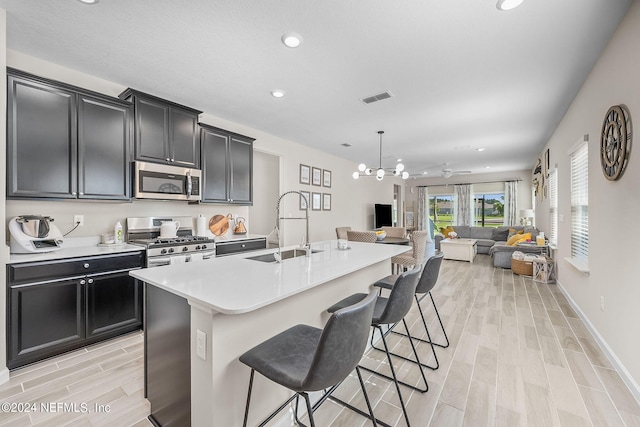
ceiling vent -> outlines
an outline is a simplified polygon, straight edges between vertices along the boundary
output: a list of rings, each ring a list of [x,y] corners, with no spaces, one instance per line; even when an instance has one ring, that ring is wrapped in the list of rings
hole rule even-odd
[[[352,145],[348,143],[342,143],[341,145],[344,147],[351,147]]]
[[[367,97],[361,99],[362,102],[366,104],[370,104],[379,101],[390,98],[393,96],[391,92],[387,91],[382,93]]]

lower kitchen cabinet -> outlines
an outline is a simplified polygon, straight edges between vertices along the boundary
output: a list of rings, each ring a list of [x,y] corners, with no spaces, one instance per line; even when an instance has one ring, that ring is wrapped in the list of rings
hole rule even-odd
[[[101,276],[95,276],[87,278],[86,297],[87,308],[86,325],[86,337],[91,338],[105,335],[126,328],[132,327],[136,329],[141,325],[142,313],[142,284],[137,280],[129,276],[127,271],[123,273],[109,274]]]
[[[31,363],[118,335],[142,328],[142,283],[130,276],[129,271],[143,266],[143,252],[124,254],[77,258],[47,262],[33,262],[8,265],[7,312],[7,366],[11,369]]]
[[[216,257],[241,253],[255,250],[266,249],[266,240],[265,236],[260,238],[255,238],[238,240],[226,242],[216,242]]]
[[[66,348],[75,348],[81,345],[84,338],[83,303],[83,289],[78,279],[55,282],[9,287],[9,301],[10,308],[9,312],[8,345],[8,367],[12,368],[61,352]]]

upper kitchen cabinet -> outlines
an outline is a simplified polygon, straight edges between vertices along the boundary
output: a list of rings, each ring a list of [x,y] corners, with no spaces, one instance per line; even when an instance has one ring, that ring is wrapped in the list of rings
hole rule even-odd
[[[130,117],[131,105],[116,99],[108,99],[85,95],[79,95],[78,100],[78,190],[79,198],[106,199],[130,199],[130,178],[131,174],[130,161],[131,132]]]
[[[132,102],[134,106],[135,128],[135,160],[200,168],[200,148],[197,130],[198,115],[202,112],[131,89],[127,89],[118,97]]]
[[[67,199],[82,198],[126,200],[130,199],[130,154],[131,150],[130,103],[8,68],[7,149],[7,196],[13,198],[48,198]]]
[[[252,171],[253,143],[254,139],[200,123],[200,131],[203,184],[202,191],[202,202],[248,205],[252,205]]]

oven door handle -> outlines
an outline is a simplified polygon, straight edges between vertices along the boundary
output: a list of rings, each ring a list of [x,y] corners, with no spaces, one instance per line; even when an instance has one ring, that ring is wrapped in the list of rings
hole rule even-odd
[[[202,253],[203,257],[203,259],[210,259],[215,257],[215,251],[212,251],[208,252],[204,252]]]
[[[170,263],[170,257],[167,257],[163,258],[154,258],[148,259],[147,263],[147,267],[153,267],[165,265],[169,265]]]
[[[147,261],[147,267],[153,267],[166,265],[170,265],[171,263],[171,259],[174,259],[181,258],[185,261],[182,262],[187,262],[187,256],[177,255],[169,257],[153,258],[152,258]]]

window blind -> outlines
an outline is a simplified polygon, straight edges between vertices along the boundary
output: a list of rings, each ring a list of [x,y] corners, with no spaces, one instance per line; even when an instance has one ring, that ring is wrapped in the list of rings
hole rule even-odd
[[[549,174],[549,198],[550,212],[549,210],[550,218],[550,233],[549,240],[551,244],[557,244],[558,234],[558,202],[557,173],[557,169],[553,169]]]
[[[583,142],[570,154],[571,160],[571,256],[574,261],[585,267],[588,267],[588,245],[589,241],[588,234],[589,229],[588,212],[588,147],[587,142]]]

